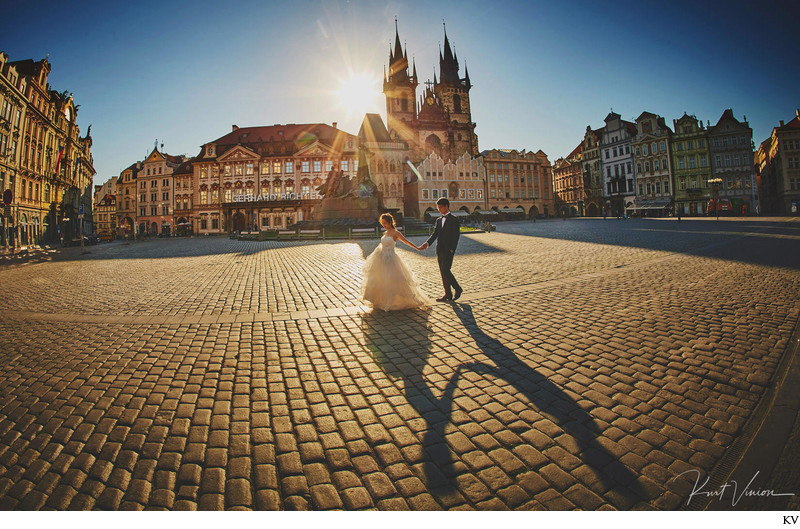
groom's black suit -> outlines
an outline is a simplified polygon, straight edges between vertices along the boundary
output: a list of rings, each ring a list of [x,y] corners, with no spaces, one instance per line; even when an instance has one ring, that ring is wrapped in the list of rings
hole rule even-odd
[[[438,242],[436,248],[437,257],[446,297],[452,297],[451,286],[458,292],[462,291],[451,271],[452,264],[460,233],[460,225],[457,218],[450,213],[446,215],[436,220],[434,232],[426,243],[429,247],[438,237]]]

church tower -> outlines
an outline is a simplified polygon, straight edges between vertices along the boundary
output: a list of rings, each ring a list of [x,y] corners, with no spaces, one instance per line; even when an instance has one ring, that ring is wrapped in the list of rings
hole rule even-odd
[[[413,73],[409,75],[409,65],[406,52],[401,47],[397,25],[396,19],[396,36],[394,50],[390,49],[388,78],[384,73],[384,81],[383,92],[386,98],[387,122],[389,133],[398,136],[401,140],[413,143],[416,138],[416,127],[417,113],[416,100],[417,76],[415,64],[413,66]]]
[[[452,159],[456,159],[466,152],[473,157],[478,155],[478,148],[477,137],[474,131],[476,125],[472,122],[469,92],[472,87],[468,71],[465,66],[465,77],[460,79],[458,59],[451,46],[445,28],[444,35],[444,54],[440,50],[439,63],[440,77],[439,82],[434,84],[434,92],[446,111],[449,115],[451,126],[448,132],[448,142]]]

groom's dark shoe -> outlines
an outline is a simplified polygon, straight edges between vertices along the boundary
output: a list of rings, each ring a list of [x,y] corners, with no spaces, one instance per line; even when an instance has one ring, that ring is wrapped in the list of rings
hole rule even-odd
[[[464,290],[460,288],[455,290],[455,293],[452,299],[455,301],[459,299],[463,291]]]
[[[453,298],[451,296],[447,295],[444,296],[435,300],[438,302],[448,302],[453,300]]]

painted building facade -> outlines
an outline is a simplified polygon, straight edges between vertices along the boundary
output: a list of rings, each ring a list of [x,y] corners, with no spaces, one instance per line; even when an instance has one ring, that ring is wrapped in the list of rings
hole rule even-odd
[[[541,215],[550,216],[556,211],[552,186],[552,167],[545,153],[540,150],[536,152],[524,150],[520,151],[509,149],[493,149],[482,152],[487,178],[487,207],[500,211],[506,209],[518,210],[527,217],[534,218]]]
[[[604,120],[606,124],[603,128],[600,142],[601,164],[601,169],[603,176],[604,198],[606,202],[606,209],[609,214],[621,216],[633,205],[635,198],[635,181],[633,152],[631,146],[637,132],[636,126],[630,122],[622,120],[621,116],[612,111]]]
[[[482,157],[472,158],[466,153],[454,161],[446,161],[434,151],[418,165],[413,178],[405,184],[405,209],[408,216],[429,220],[439,215],[436,205],[437,199],[446,198],[450,201],[450,209],[457,215],[464,216],[479,211],[488,209],[485,194],[485,171]]]
[[[322,198],[317,190],[334,168],[353,178],[358,170],[358,137],[344,132],[333,126],[319,123],[299,125],[295,124],[240,128],[234,125],[232,132],[202,146],[200,154],[191,160],[193,171],[193,202],[194,232],[198,234],[232,233],[236,231],[284,229],[298,221],[310,219]]]
[[[712,198],[710,206],[716,202],[716,196],[718,192],[720,214],[735,215],[746,215],[760,211],[758,192],[755,175],[754,154],[752,131],[746,119],[740,121],[735,118],[731,109],[726,109],[715,126],[709,128],[708,137],[712,172]],[[713,190],[716,185],[717,191]]]
[[[709,200],[712,198],[712,189],[709,181],[712,176],[708,140],[708,132],[703,123],[694,116],[685,114],[679,119],[673,121],[675,131],[672,138],[672,162],[674,185],[675,212],[685,216],[703,216],[707,214]]]
[[[635,175],[635,189],[636,193],[634,204],[627,209],[636,215],[649,216],[664,216],[672,212],[672,194],[674,189],[671,168],[670,151],[672,130],[666,125],[663,117],[645,111],[635,121],[637,132],[632,142],[632,148],[634,153]]]
[[[760,183],[761,203],[764,214],[773,215],[800,215],[800,109],[796,109],[796,116],[786,124],[782,119],[778,127],[774,127],[771,136],[762,142],[758,152],[758,172]]]

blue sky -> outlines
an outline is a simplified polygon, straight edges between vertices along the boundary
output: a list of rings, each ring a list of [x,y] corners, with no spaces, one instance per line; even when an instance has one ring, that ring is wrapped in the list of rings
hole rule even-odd
[[[462,68],[467,63],[472,83],[471,102],[480,148],[542,149],[553,160],[568,153],[580,142],[587,124],[598,129],[611,109],[631,121],[645,110],[664,116],[670,125],[686,111],[714,124],[728,107],[739,120],[746,116],[754,130],[754,140],[758,145],[781,120],[791,120],[800,104],[800,37],[793,26],[800,14],[800,5],[788,0],[757,2],[683,1],[541,2],[301,0],[292,2],[240,1],[123,1],[72,2],[29,0],[5,7],[0,22],[0,48],[13,60],[51,58],[51,88],[74,92],[82,133],[91,123],[98,185],[149,153],[157,139],[170,154],[198,154],[200,145],[228,133],[234,123],[241,127],[286,123],[337,122],[341,129],[356,135],[365,111],[386,113],[380,82],[398,17],[399,32],[422,80],[431,78],[437,65],[443,19]],[[352,77],[372,76],[372,94],[347,103],[339,91]]]

